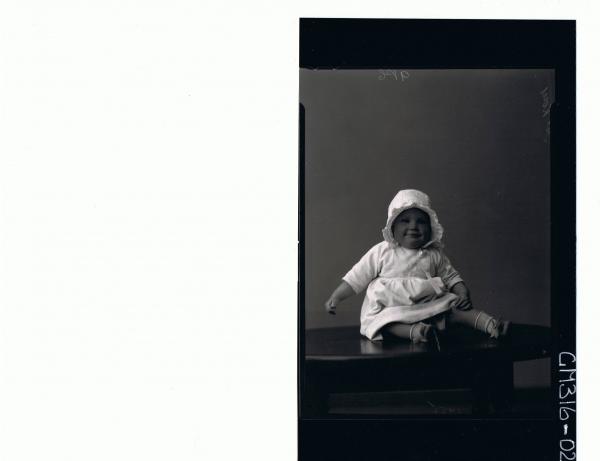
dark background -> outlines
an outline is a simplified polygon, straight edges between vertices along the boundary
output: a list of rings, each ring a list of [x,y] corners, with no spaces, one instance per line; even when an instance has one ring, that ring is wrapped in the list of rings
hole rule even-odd
[[[382,76],[379,70],[316,70],[300,69],[300,100],[305,109],[305,327],[310,328],[358,324],[362,294],[341,303],[337,316],[330,316],[324,311],[323,304],[342,277],[369,248],[382,240],[381,229],[385,224],[388,204],[399,189],[416,188],[428,193],[445,231],[446,252],[469,286],[475,307],[516,322],[550,326],[550,144],[542,92],[547,87],[551,102],[554,94],[554,71],[546,69],[529,69],[407,70],[409,77]],[[549,385],[550,372],[547,360],[515,364],[515,386],[520,387]]]

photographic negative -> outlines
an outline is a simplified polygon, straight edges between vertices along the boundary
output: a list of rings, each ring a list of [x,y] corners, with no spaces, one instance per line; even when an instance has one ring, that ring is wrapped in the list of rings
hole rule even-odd
[[[544,460],[558,455],[557,427],[568,433],[557,406],[558,351],[574,352],[573,343],[564,350],[557,337],[564,331],[574,339],[574,293],[560,281],[574,277],[574,267],[567,263],[574,246],[570,171],[556,161],[559,145],[563,163],[569,167],[569,125],[558,126],[559,120],[569,120],[568,72],[559,63],[508,53],[495,62],[491,52],[480,66],[466,48],[461,56],[460,48],[438,60],[440,51],[418,44],[418,37],[438,38],[451,30],[462,30],[471,43],[496,44],[489,31],[513,27],[534,33],[553,34],[552,24],[491,22],[485,32],[480,21],[305,20],[301,25],[301,51],[307,48],[300,69],[301,216],[300,325],[300,450],[310,460],[316,445],[327,447],[319,433],[343,432],[358,436],[350,447],[337,447],[335,456],[374,453],[387,459],[438,459],[435,454],[496,456],[500,459],[522,459],[508,448],[515,443]],[[402,38],[397,49],[384,45],[385,53],[369,52],[369,46],[391,37]],[[348,52],[342,38],[352,30],[363,47],[355,54]],[[393,438],[360,439],[363,433],[394,434]],[[450,44],[465,37],[446,36]],[[492,444],[501,445],[492,453],[485,452]],[[335,46],[323,39],[335,36]],[[552,265],[563,258],[562,269]]]

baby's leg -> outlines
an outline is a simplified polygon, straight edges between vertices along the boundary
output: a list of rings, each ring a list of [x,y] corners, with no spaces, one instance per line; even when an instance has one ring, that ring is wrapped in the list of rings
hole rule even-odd
[[[454,308],[453,307],[448,316],[449,323],[457,323],[467,325],[488,334],[493,337],[497,338],[506,334],[510,323],[506,321],[496,319],[484,312],[476,309],[472,309],[464,311]]]
[[[424,323],[406,324],[395,322],[396,323],[391,323],[382,328],[384,334],[385,334],[401,338],[410,339],[411,341],[416,343],[421,342],[428,342],[428,341],[433,333],[433,327]]]

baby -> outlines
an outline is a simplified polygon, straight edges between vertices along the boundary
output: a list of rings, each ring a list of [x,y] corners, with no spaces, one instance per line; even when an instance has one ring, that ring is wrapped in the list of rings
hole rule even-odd
[[[509,322],[494,318],[484,312],[473,308],[467,286],[441,250],[442,228],[426,194],[416,190],[401,190],[394,198],[388,208],[388,220],[383,231],[384,241],[372,247],[344,277],[325,304],[326,311],[334,315],[337,305],[345,299],[366,289],[366,293],[361,311],[361,334],[372,340],[381,340],[385,335],[409,339],[414,342],[427,342],[435,332],[435,328],[445,329],[445,322],[465,324],[484,332],[495,338],[507,334]]]

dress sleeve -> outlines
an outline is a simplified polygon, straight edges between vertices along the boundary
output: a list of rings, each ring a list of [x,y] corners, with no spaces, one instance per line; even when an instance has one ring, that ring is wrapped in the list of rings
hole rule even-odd
[[[444,283],[448,289],[451,289],[454,284],[458,283],[463,281],[463,280],[458,272],[452,265],[449,259],[443,252],[439,252],[438,258],[435,258],[436,262],[436,275],[441,278]]]
[[[342,279],[351,286],[355,293],[359,293],[365,289],[366,289],[370,282],[377,277],[380,271],[380,263],[381,243],[371,248],[353,267]]]

